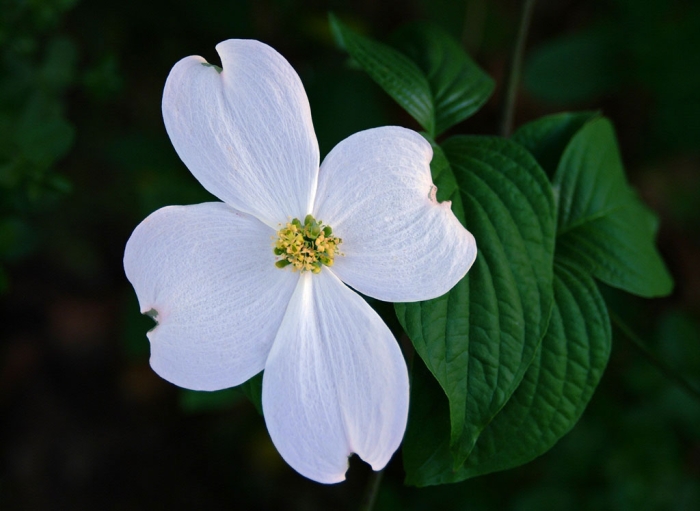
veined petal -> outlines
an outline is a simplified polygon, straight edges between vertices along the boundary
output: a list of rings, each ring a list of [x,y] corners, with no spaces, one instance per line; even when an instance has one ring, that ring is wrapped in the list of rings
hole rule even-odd
[[[437,203],[430,171],[432,149],[425,139],[413,131],[398,127],[383,127],[360,132],[339,143],[325,159],[321,167],[314,216],[333,228],[334,235],[343,239],[339,249],[344,255],[336,257],[333,272],[346,283],[366,295],[390,302],[427,300],[445,294],[464,276],[476,258],[476,244],[473,237],[452,213],[449,202]]]
[[[344,480],[350,453],[356,453],[377,471],[384,467],[400,444],[406,427],[409,395],[407,368],[396,340],[380,318],[361,297],[348,288],[330,271],[324,268],[320,274],[303,273],[293,295],[265,367],[262,397],[264,415],[272,440],[282,456],[293,468],[306,477],[322,483],[332,483]]]
[[[215,390],[239,385],[262,370],[298,278],[296,274],[276,268],[272,245],[273,230],[253,217],[237,211],[224,203],[206,203],[197,205],[165,207],[153,213],[137,226],[126,246],[124,264],[127,277],[136,291],[142,313],[156,314],[157,326],[147,334],[151,344],[151,366],[163,378],[182,387],[198,390]]]
[[[187,167],[207,190],[238,210],[251,214],[273,228],[290,216],[302,218],[309,213],[315,191],[318,171],[319,153],[306,94],[298,75],[286,60],[269,46],[254,40],[228,40],[216,45],[224,68],[220,73],[199,56],[185,57],[172,68],[166,83],[162,103],[163,115],[167,131],[178,154]]]

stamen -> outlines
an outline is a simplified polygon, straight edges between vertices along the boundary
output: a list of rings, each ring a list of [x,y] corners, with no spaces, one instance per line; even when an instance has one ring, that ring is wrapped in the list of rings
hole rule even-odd
[[[295,218],[278,231],[278,236],[273,249],[274,254],[279,257],[275,264],[279,269],[291,266],[292,271],[319,273],[323,265],[331,267],[333,265],[338,246],[343,240],[332,235],[332,230],[330,226],[324,225],[310,214],[305,217],[303,224],[299,219]]]

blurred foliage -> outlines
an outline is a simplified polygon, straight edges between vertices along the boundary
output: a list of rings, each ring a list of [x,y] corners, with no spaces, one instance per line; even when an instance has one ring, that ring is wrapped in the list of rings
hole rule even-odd
[[[33,214],[53,208],[60,196],[71,190],[70,182],[54,170],[54,164],[68,153],[74,142],[74,126],[65,118],[65,100],[67,92],[75,83],[77,49],[71,38],[56,34],[56,30],[65,12],[74,7],[75,0],[63,0],[30,2],[6,0],[2,3],[0,20],[0,261],[15,260],[32,251],[37,242],[32,220]],[[4,291],[9,283],[3,278],[0,282],[0,291]]]
[[[611,0],[600,4],[609,6],[593,23],[572,33],[545,41],[531,51],[525,74],[525,86],[538,99],[560,105],[591,105],[596,100],[609,95],[631,95],[641,105],[648,106],[649,146],[645,149],[648,155],[683,149],[696,149],[700,144],[700,98],[696,92],[700,87],[700,54],[692,49],[700,48],[700,3],[684,0],[649,0],[642,2],[630,0]]]
[[[365,74],[346,66],[345,57],[335,49],[326,20],[328,10],[381,39],[405,22],[429,18],[464,42],[473,57],[497,82],[495,96],[477,114],[453,128],[455,133],[494,133],[503,69],[515,29],[518,3],[508,0],[389,0],[382,2],[331,0],[152,1],[0,0],[0,243],[1,283],[8,281],[1,317],[0,372],[0,500],[2,509],[356,509],[368,473],[365,465],[352,458],[348,483],[327,487],[310,483],[291,471],[273,450],[259,413],[236,392],[208,405],[159,379],[147,366],[149,319],[142,317],[121,265],[124,244],[135,225],[157,207],[211,200],[178,159],[163,128],[160,111],[161,90],[172,64],[186,55],[199,54],[216,63],[215,44],[229,37],[252,37],[271,44],[294,65],[306,87],[322,155],[351,133],[374,126],[393,124],[417,128]],[[662,359],[699,385],[700,241],[700,107],[698,103],[700,36],[699,5],[692,0],[539,1],[531,33],[532,49],[518,115],[524,121],[564,108],[602,109],[618,126],[623,157],[640,192],[661,215],[660,245],[679,284],[675,296],[663,302],[642,305],[620,298],[627,319]],[[663,377],[616,331],[610,365],[581,422],[549,452],[525,467],[436,488],[404,488],[400,458],[391,462],[383,482],[376,510],[555,510],[700,509],[700,408],[696,401]]]

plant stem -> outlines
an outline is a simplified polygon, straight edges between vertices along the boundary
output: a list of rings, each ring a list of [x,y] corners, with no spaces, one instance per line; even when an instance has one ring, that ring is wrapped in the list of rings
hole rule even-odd
[[[660,372],[691,395],[700,400],[700,391],[693,385],[675,371],[663,361],[657,357],[620,317],[616,315],[613,311],[609,310],[609,314],[612,321],[615,325],[631,342],[640,352],[648,362],[655,366]]]
[[[520,15],[520,20],[515,45],[510,60],[505,81],[506,87],[503,98],[500,131],[501,136],[505,137],[509,137],[512,132],[517,91],[521,73],[522,63],[526,41],[534,4],[534,0],[523,0]]]
[[[372,472],[369,477],[367,483],[364,496],[359,511],[372,511],[374,507],[379,490],[384,471],[384,469]]]

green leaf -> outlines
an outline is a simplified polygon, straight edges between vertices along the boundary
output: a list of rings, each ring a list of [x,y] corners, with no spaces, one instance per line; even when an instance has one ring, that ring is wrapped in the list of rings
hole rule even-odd
[[[339,46],[347,51],[352,58],[365,70],[374,81],[378,84],[427,131],[430,136],[435,136],[435,116],[432,96],[429,84],[423,73],[414,62],[398,51],[388,46],[356,33],[347,27],[331,14],[329,17],[330,25]]]
[[[607,284],[644,297],[662,296],[670,292],[673,285],[671,277],[655,247],[654,240],[657,228],[657,218],[639,199],[626,181],[623,168],[612,125],[607,119],[601,118],[588,123],[574,136],[564,152],[552,182],[559,195],[557,252],[559,256],[568,260],[593,274],[597,278]]]
[[[555,278],[554,282],[555,304],[548,330],[537,356],[514,395],[482,434],[465,467],[466,475],[470,477],[510,468],[523,464],[546,452],[578,422],[602,376],[610,354],[612,337],[607,308],[594,280],[584,271],[561,264],[555,264]]]
[[[435,136],[474,114],[488,99],[494,90],[494,82],[464,51],[453,37],[436,25],[428,23],[414,23],[401,28],[394,35],[392,39],[393,45],[417,64],[427,78],[433,99],[435,114]]]
[[[17,260],[28,255],[36,246],[38,241],[36,232],[33,231],[30,225],[23,218],[5,216],[0,219],[0,259],[5,261],[12,260]]]
[[[618,27],[610,25],[595,28],[549,41],[533,50],[526,62],[524,76],[524,85],[529,92],[539,99],[560,104],[581,102],[593,99],[603,94],[615,91],[623,82],[626,77],[626,68],[622,65]]]
[[[415,356],[411,369],[411,391],[408,423],[402,446],[402,454],[404,469],[406,473],[405,484],[420,487],[450,482],[453,473],[452,458],[450,451],[450,412],[448,402],[442,389],[421,358]]]
[[[450,409],[450,444],[456,466],[461,465],[470,453],[480,434],[516,389],[533,358],[546,330],[553,299],[554,203],[549,182],[533,158],[519,145],[504,139],[484,137],[454,137],[443,145],[449,164],[435,163],[433,171],[441,169],[436,179],[439,193],[443,185],[453,186],[452,209],[477,239],[479,254],[470,272],[446,295],[429,301],[396,305],[397,316],[418,352],[448,397]],[[440,152],[434,158],[441,160]]]
[[[563,153],[572,138],[585,124],[598,116],[596,112],[564,112],[543,117],[530,122],[520,127],[512,136],[512,140],[524,146],[532,154],[549,177],[553,177]]]
[[[672,282],[652,242],[658,222],[626,183],[612,127],[608,120],[586,113],[554,115],[527,125],[513,137],[548,167],[558,199],[556,253],[546,268],[554,269],[554,278],[548,282],[555,299],[545,337],[521,379],[516,377],[517,390],[500,386],[482,375],[473,382],[475,363],[502,373],[517,374],[503,339],[485,347],[475,345],[490,326],[482,319],[491,315],[501,320],[513,311],[505,296],[522,296],[523,263],[509,252],[505,258],[519,280],[514,288],[495,271],[492,281],[497,299],[488,303],[490,288],[477,287],[484,265],[490,272],[499,256],[498,235],[510,242],[515,234],[500,222],[499,208],[504,208],[519,227],[519,220],[533,227],[523,207],[527,202],[510,188],[490,187],[500,192],[489,198],[480,187],[481,182],[491,183],[479,163],[496,159],[483,156],[491,149],[501,157],[515,153],[499,139],[489,147],[488,138],[475,145],[482,157],[474,158],[474,149],[464,145],[468,137],[451,138],[444,146],[444,155],[436,150],[432,171],[436,182],[443,181],[454,198],[455,213],[476,236],[480,254],[470,273],[448,295],[429,302],[396,305],[398,316],[420,355],[412,367],[411,407],[403,454],[408,484],[421,486],[454,482],[520,465],[547,451],[578,421],[603,373],[609,355],[611,336],[606,306],[593,278],[646,296],[669,291]],[[467,390],[462,395],[456,368],[467,364]],[[528,200],[538,187],[521,181],[517,187]],[[514,179],[507,165],[492,163],[502,179]],[[499,358],[483,357],[486,348],[500,346]],[[523,318],[536,298],[520,299]],[[462,434],[456,437],[459,412],[465,410]],[[493,222],[497,236],[481,229],[486,220]],[[534,239],[526,232],[520,252]],[[537,290],[541,298],[545,292],[531,281],[526,287]],[[499,325],[501,334],[516,338],[512,331]]]
[[[56,37],[48,43],[46,50],[46,55],[39,74],[43,85],[48,88],[57,93],[63,92],[69,86],[73,83],[75,76],[75,70],[78,53],[75,43],[69,39],[64,37]]]
[[[547,451],[576,424],[596,388],[608,360],[611,346],[611,331],[605,303],[590,275],[574,267],[556,264],[554,281],[555,303],[549,328],[535,359],[528,369],[521,384],[500,412],[484,430],[465,464],[457,470],[452,470],[447,434],[449,429],[448,412],[444,400],[434,399],[435,385],[423,365],[415,364],[413,370],[411,415],[404,445],[413,445],[413,449],[404,448],[404,462],[407,473],[407,483],[422,486],[460,481],[468,478],[514,467],[527,462]]]
[[[442,148],[431,138],[424,133],[422,134],[431,144],[433,151],[433,157],[430,163],[432,180],[437,189],[436,196],[438,202],[452,201],[451,208],[456,217],[464,224],[464,211],[461,202],[461,198],[458,193],[458,185],[450,164]]]
[[[41,93],[37,93],[28,102],[14,133],[19,149],[26,160],[40,166],[48,167],[67,153],[73,144],[75,129],[61,114],[60,103]]]

